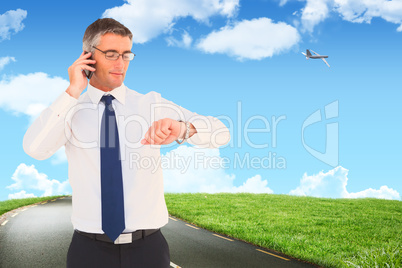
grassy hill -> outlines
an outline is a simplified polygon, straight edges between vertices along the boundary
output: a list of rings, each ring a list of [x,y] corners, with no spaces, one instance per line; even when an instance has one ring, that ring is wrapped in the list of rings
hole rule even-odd
[[[264,194],[165,194],[169,213],[198,226],[260,246],[278,251],[299,259],[311,262],[326,267],[402,267],[402,201],[371,199],[333,199]]]
[[[33,204],[40,202],[57,198],[62,197],[61,195],[59,196],[55,196],[39,197],[29,198],[17,199],[13,199],[2,201],[0,201],[0,216],[7,212],[17,208]]]

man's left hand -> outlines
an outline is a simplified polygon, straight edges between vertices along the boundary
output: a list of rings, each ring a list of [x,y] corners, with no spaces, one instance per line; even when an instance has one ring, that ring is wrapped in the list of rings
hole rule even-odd
[[[146,133],[144,138],[141,142],[142,144],[147,145],[153,144],[154,145],[162,145],[169,144],[172,142],[185,135],[186,128],[185,123],[181,122],[168,118],[166,118],[156,121],[154,121],[152,125]]]

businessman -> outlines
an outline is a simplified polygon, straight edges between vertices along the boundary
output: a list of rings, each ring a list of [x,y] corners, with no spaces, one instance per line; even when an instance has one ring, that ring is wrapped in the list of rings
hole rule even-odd
[[[113,19],[105,18],[94,22],[86,29],[83,39],[83,52],[68,69],[70,83],[68,88],[46,109],[40,115],[29,128],[24,137],[23,146],[26,153],[38,160],[46,159],[53,155],[61,146],[65,146],[69,169],[69,181],[72,188],[72,221],[74,232],[67,256],[67,267],[170,267],[169,246],[159,229],[168,223],[168,213],[164,199],[163,182],[163,173],[161,167],[151,168],[134,163],[132,155],[139,155],[145,159],[155,159],[155,164],[160,157],[160,146],[175,142],[180,143],[187,142],[200,148],[216,148],[229,142],[230,136],[229,131],[221,121],[210,116],[201,116],[163,98],[156,92],[141,94],[124,86],[124,81],[128,67],[135,55],[132,51],[132,34],[128,28]]]

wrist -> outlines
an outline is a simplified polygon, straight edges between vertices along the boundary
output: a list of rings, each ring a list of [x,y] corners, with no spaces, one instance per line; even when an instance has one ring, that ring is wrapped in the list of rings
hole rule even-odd
[[[184,142],[189,138],[190,132],[190,123],[182,121],[183,120],[178,120],[178,121],[180,124],[180,133],[176,141],[178,144],[182,144]]]
[[[78,99],[81,93],[80,91],[70,85],[66,90],[65,92],[70,95],[70,96],[75,98]]]
[[[181,140],[185,139],[186,131],[186,127],[187,129],[186,123],[182,121],[179,121],[180,127],[180,133],[178,139],[182,139]]]

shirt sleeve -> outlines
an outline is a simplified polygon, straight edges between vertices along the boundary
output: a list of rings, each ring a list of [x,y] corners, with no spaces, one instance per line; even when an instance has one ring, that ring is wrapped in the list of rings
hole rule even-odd
[[[37,160],[43,160],[48,158],[54,154],[61,146],[65,145],[68,140],[71,136],[71,129],[67,119],[67,115],[72,108],[77,104],[78,100],[72,97],[64,91],[49,107],[44,110],[28,129],[23,140],[23,148],[26,153]]]
[[[227,127],[217,118],[210,116],[204,116],[190,111],[172,102],[161,97],[160,118],[170,118],[176,120],[180,120],[194,124],[193,125],[197,131],[194,135],[187,140],[188,143],[196,146],[200,148],[217,148],[226,144],[230,141],[230,133]]]

